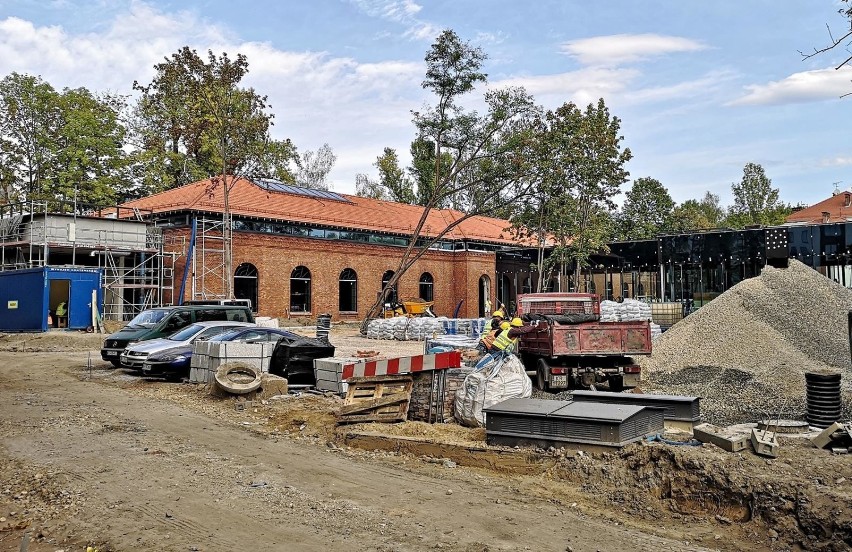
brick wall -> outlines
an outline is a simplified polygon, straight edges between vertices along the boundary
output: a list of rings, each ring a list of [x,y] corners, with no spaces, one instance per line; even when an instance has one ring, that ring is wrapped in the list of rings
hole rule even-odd
[[[404,249],[399,247],[243,232],[235,232],[232,265],[234,269],[243,263],[252,263],[258,270],[258,312],[260,316],[316,318],[317,314],[330,313],[334,320],[360,320],[365,316],[381,288],[382,275],[387,271],[396,269]],[[398,286],[399,298],[419,298],[419,281],[422,273],[428,272],[433,276],[434,313],[451,317],[459,302],[464,300],[458,316],[473,317],[478,315],[478,301],[479,279],[485,274],[492,280],[491,301],[495,303],[494,278],[496,258],[493,253],[429,251],[403,276]],[[290,313],[290,274],[299,265],[309,268],[311,275],[311,313]],[[341,271],[349,267],[357,273],[358,283],[357,293],[358,313],[339,312],[339,279]],[[186,259],[185,251],[173,250],[184,255],[177,259],[174,276],[175,298],[178,293]],[[189,236],[187,229],[165,230],[171,236]],[[185,297],[191,296],[191,274],[187,282]],[[208,278],[208,289],[215,290],[214,279]],[[200,277],[198,266],[196,278]]]
[[[469,367],[462,367],[430,372],[423,372],[412,374],[413,378],[412,391],[409,407],[408,416],[409,420],[439,423],[449,423],[454,421],[454,404],[457,391],[462,387],[465,377],[474,370]]]

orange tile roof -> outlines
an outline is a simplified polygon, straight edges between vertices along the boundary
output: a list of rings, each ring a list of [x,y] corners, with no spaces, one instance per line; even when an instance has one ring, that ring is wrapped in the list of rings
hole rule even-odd
[[[229,207],[233,216],[243,216],[344,228],[411,235],[423,212],[424,207],[337,193],[346,201],[341,201],[266,190],[246,179],[240,178],[233,182],[229,177]],[[186,185],[123,204],[122,208],[146,210],[158,214],[188,211],[220,213],[224,211],[223,187],[215,183],[212,178]],[[445,235],[445,239],[462,239],[511,245],[519,244],[507,229],[512,225],[506,220],[476,215],[466,220]],[[449,209],[432,209],[429,214],[422,235],[434,236],[453,221],[464,215],[460,211]]]
[[[786,219],[786,223],[800,223],[845,222],[852,219],[852,192],[845,191],[836,194],[823,201],[811,206],[792,213]],[[826,221],[823,213],[828,213],[828,220]]]

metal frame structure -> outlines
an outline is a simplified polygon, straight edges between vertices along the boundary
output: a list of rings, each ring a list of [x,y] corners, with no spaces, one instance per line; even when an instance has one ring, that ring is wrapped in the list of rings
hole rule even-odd
[[[121,208],[106,210],[85,209],[75,204],[70,212],[62,206],[54,211],[47,202],[32,202],[0,205],[0,271],[5,271],[50,266],[98,267],[103,270],[101,286],[104,292],[103,319],[128,320],[147,307],[173,304],[173,280],[175,260],[180,255],[164,251],[163,234],[160,227],[143,219],[143,214],[137,211],[120,212]]]

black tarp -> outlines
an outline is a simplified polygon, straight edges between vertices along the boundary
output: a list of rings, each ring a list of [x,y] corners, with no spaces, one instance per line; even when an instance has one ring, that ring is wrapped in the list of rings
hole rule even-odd
[[[313,360],[321,358],[334,357],[335,347],[326,339],[297,336],[293,337],[285,336],[277,342],[270,360],[270,373],[288,378],[293,383],[315,383],[313,367]]]

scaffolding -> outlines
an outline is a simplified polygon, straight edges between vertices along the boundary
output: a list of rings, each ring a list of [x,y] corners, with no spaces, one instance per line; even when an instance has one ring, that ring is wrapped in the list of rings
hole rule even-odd
[[[162,228],[145,221],[141,212],[117,208],[99,211],[83,208],[75,203],[73,211],[51,210],[46,202],[30,202],[0,206],[0,271],[7,271],[50,266],[102,268],[103,319],[128,320],[146,308],[174,303],[173,283],[175,262],[182,249],[172,248],[170,252],[165,251]]]
[[[196,229],[194,242],[190,243],[190,247],[194,250],[192,254],[192,270],[191,299],[196,300],[222,299],[227,298],[227,276],[225,268],[226,247],[225,224],[224,219],[197,218],[195,223]]]

